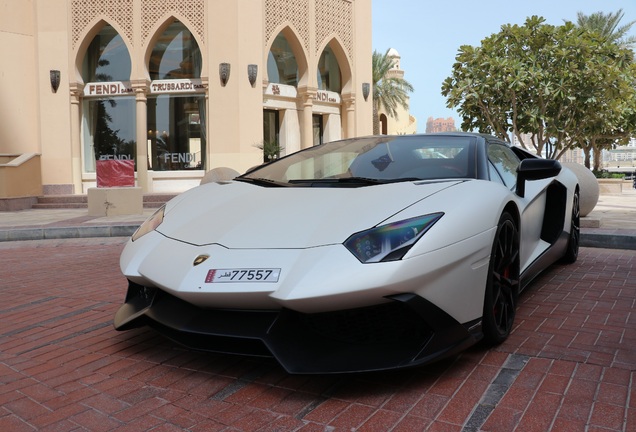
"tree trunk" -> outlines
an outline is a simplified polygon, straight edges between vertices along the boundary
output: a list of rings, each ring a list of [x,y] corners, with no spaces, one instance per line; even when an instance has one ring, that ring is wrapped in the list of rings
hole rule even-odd
[[[593,145],[594,172],[595,171],[600,171],[601,165],[601,158],[602,150],[595,145]]]
[[[372,118],[373,124],[373,135],[379,135],[379,116],[377,104],[374,103],[373,106],[373,120]]]

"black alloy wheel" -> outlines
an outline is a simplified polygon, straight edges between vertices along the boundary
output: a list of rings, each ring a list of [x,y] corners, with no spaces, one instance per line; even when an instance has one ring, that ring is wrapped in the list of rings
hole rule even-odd
[[[508,337],[513,327],[516,311],[516,304],[519,288],[519,233],[514,220],[509,213],[505,212],[501,217],[498,224],[490,259],[483,313],[482,324],[485,343],[493,345],[500,344]]]
[[[567,250],[560,261],[566,264],[571,264],[577,261],[579,251],[580,237],[580,195],[577,189],[574,194],[573,203],[570,231]]]

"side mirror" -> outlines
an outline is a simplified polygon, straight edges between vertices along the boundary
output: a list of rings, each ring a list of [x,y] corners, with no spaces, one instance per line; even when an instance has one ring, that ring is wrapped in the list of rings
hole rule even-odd
[[[525,185],[526,181],[544,179],[557,176],[560,173],[562,166],[557,160],[536,158],[529,158],[521,161],[521,162],[517,169],[517,179],[516,194],[521,197],[524,197],[525,193]]]

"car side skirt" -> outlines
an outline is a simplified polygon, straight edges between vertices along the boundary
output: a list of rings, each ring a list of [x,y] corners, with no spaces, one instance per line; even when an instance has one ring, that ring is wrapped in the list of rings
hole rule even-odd
[[[289,373],[312,374],[361,372],[394,369],[427,364],[461,352],[482,338],[481,319],[462,324],[430,302],[414,294],[408,293],[387,297],[383,303],[374,306],[330,312],[307,314],[288,309],[274,310],[236,310],[199,308],[158,289],[145,288],[130,281],[126,301],[115,315],[114,327],[119,331],[147,325],[176,342],[196,350],[255,356],[274,357]]]

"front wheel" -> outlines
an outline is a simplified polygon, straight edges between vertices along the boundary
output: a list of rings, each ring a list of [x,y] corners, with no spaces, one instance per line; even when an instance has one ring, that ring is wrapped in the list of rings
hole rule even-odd
[[[519,289],[519,233],[513,218],[509,213],[503,213],[499,221],[491,253],[485,294],[482,324],[485,342],[489,344],[499,344],[507,338],[512,329],[516,312],[516,302]]]

